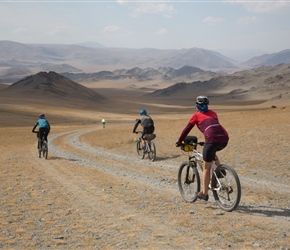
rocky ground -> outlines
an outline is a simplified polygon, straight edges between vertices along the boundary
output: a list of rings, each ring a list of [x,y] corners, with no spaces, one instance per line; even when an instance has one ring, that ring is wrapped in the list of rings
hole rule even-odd
[[[181,162],[188,157],[173,145],[188,119],[156,120],[156,137],[157,157],[155,162],[138,158],[135,151],[134,134],[132,134],[133,123],[112,124],[108,123],[104,130],[100,124],[77,126],[54,126],[49,139],[49,155],[47,160],[38,157],[36,146],[36,138],[29,127],[0,128],[1,150],[0,248],[7,249],[270,249],[285,250],[290,248],[290,235],[289,146],[289,109],[270,109],[265,111],[235,113],[222,115],[221,119],[231,136],[230,144],[220,155],[221,159],[234,167],[240,177],[242,188],[242,198],[239,207],[234,212],[225,212],[218,207],[211,196],[208,202],[185,203],[180,196],[177,186],[177,171]],[[202,138],[194,127],[193,133]]]

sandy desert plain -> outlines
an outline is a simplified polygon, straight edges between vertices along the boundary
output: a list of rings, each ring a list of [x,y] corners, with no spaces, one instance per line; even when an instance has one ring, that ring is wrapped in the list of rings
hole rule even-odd
[[[37,100],[25,96],[1,95],[1,91],[5,86],[1,84],[0,97],[0,128],[1,148],[0,239],[0,248],[5,249],[205,249],[272,249],[283,250],[290,249],[290,192],[289,188],[290,170],[289,144],[290,138],[290,100],[276,103],[266,102],[248,106],[246,100],[230,105],[225,105],[212,101],[210,107],[218,113],[222,124],[230,133],[230,141],[228,147],[218,154],[223,162],[233,166],[240,177],[242,188],[242,198],[239,206],[234,212],[224,212],[215,203],[211,194],[208,202],[185,203],[182,199],[177,188],[177,173],[180,163],[188,158],[175,146],[175,142],[194,111],[194,92],[191,101],[172,100],[172,105],[164,104],[157,99],[143,98],[146,89],[111,84],[107,82],[86,85],[109,99],[96,106],[88,105],[84,108],[78,100],[71,100],[70,107],[45,95]],[[155,162],[137,158],[132,128],[141,108],[146,108],[155,121],[156,135],[157,158]],[[36,145],[36,136],[31,131],[39,113],[45,113],[52,127],[49,139],[49,155],[47,160],[38,157]],[[193,128],[190,134],[203,138],[197,128]],[[101,118],[107,119],[106,129],[102,129]]]

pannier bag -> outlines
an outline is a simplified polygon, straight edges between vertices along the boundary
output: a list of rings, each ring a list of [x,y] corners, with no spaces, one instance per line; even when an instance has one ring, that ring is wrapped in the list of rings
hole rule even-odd
[[[143,137],[145,140],[150,141],[156,138],[156,134],[152,134],[154,133],[150,134],[145,134]]]
[[[186,137],[182,143],[181,148],[183,151],[187,152],[194,151],[192,150],[196,149],[196,145],[192,145],[189,143],[197,143],[198,141],[197,137],[195,136],[186,136]]]

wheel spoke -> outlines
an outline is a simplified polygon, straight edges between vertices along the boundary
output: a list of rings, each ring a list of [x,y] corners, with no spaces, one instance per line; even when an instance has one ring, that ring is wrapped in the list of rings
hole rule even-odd
[[[178,185],[181,195],[186,202],[194,202],[197,198],[196,194],[200,191],[200,177],[198,171],[197,171],[195,163],[191,163],[190,167],[187,162],[183,162],[185,163],[182,163],[179,169],[178,176]]]
[[[233,211],[239,204],[241,196],[241,189],[240,182],[238,176],[233,168],[229,166],[225,165],[222,165],[216,169],[217,174],[212,176],[212,181],[213,187],[218,187],[213,189],[213,194],[216,201],[221,208],[226,211]]]

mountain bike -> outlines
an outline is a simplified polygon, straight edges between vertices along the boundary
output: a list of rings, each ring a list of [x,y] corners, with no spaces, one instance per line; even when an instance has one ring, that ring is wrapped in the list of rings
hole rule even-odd
[[[195,202],[197,199],[197,195],[200,191],[201,185],[201,180],[199,170],[202,174],[203,166],[203,156],[197,149],[197,145],[203,146],[205,142],[197,142],[197,137],[193,136],[187,136],[181,146],[181,150],[189,154],[188,161],[183,161],[179,168],[178,175],[178,185],[180,193],[183,198],[186,202]],[[235,170],[231,166],[223,164],[216,166],[213,160],[211,171],[211,177],[209,186],[209,190],[212,190],[213,195],[215,200],[220,208],[226,211],[230,212],[237,208],[239,204],[241,197],[241,187],[239,178]]]
[[[142,137],[145,141],[145,150],[143,150],[142,145],[142,141],[141,137],[137,139],[136,140],[136,147],[139,158],[144,159],[145,155],[148,154],[148,156],[149,160],[153,162],[156,158],[156,147],[153,141],[151,141],[155,139],[156,135],[152,133],[153,134],[146,134]],[[142,134],[142,132],[138,131],[137,134],[140,133]]]
[[[40,159],[42,154],[44,158],[47,159],[48,155],[48,146],[47,141],[44,140],[44,136],[43,135],[41,139],[40,136],[39,131],[35,131],[33,132],[37,134],[38,142],[38,151],[39,157]]]

